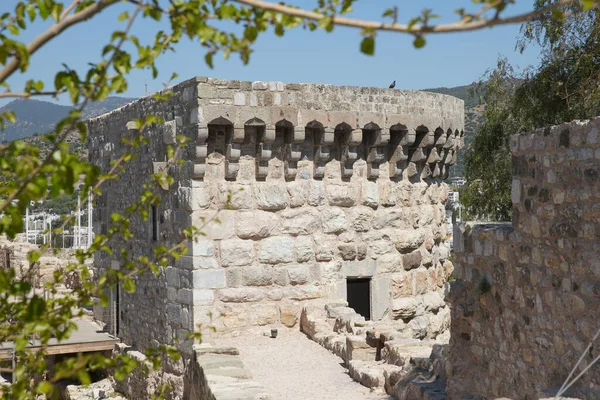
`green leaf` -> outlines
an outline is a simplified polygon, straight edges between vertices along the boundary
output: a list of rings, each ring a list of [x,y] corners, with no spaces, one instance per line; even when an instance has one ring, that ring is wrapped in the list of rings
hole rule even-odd
[[[36,295],[31,298],[31,299],[28,305],[25,317],[25,322],[34,322],[39,320],[41,316],[45,313],[46,307],[46,303],[43,299]]]
[[[213,67],[213,57],[214,53],[212,52],[210,52],[205,55],[205,61],[208,66],[212,69]]]
[[[373,55],[375,51],[375,41],[374,37],[370,36],[366,36],[368,37],[364,37],[361,43],[360,47],[360,51],[365,54],[369,55]]]

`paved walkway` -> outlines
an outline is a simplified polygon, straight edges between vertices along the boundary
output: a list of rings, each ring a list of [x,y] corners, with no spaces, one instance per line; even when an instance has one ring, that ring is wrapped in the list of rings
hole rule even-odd
[[[342,360],[305,336],[297,330],[290,330],[280,327],[278,337],[273,339],[261,334],[248,333],[238,337],[216,339],[216,346],[230,346],[238,348],[242,359],[246,367],[252,372],[254,379],[262,384],[274,400],[305,400],[309,399],[330,400],[391,400],[391,397],[381,392],[374,392],[356,382],[347,374],[347,370],[342,365]]]

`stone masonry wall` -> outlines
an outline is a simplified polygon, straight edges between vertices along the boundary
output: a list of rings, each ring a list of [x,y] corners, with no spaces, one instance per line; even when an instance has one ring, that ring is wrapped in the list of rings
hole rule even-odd
[[[194,137],[194,132],[190,130],[189,109],[196,105],[194,82],[185,82],[173,89],[173,94],[169,102],[159,102],[148,96],[105,115],[88,121],[90,161],[106,172],[126,151],[137,156],[123,166],[119,179],[105,181],[102,187],[102,195],[95,200],[94,229],[95,233],[107,233],[110,226],[111,214],[115,212],[124,213],[126,208],[135,202],[143,192],[144,185],[153,181],[151,175],[161,167],[167,159],[165,142],[173,143],[175,133]],[[164,270],[158,278],[149,272],[136,278],[137,291],[131,294],[119,288],[119,336],[128,344],[141,349],[161,343],[171,344],[175,338],[184,339],[185,333],[192,330],[191,271],[180,278],[187,289],[178,290],[167,286]],[[111,242],[112,255],[103,252],[95,253],[94,267],[100,272],[108,268],[121,269],[122,260],[120,256],[122,250],[127,251],[130,257],[152,256],[153,246],[159,244],[172,245],[180,241],[180,230],[188,226],[188,213],[178,211],[176,192],[155,189],[155,193],[161,196],[161,204],[157,211],[160,227],[160,241],[153,242],[151,219],[144,221],[139,217],[139,213],[130,216],[130,229],[134,238],[125,241],[118,237]],[[126,145],[123,140],[138,134],[129,123],[136,118],[141,118],[151,113],[163,118],[166,124],[153,126],[145,133],[149,143],[141,145],[139,149]],[[189,168],[175,169],[171,171],[177,179],[185,179],[185,173]],[[112,308],[104,312],[103,322],[112,323]],[[186,153],[190,150],[186,148],[181,152],[184,159],[192,157]]]
[[[165,162],[165,146],[176,132],[192,139],[182,155],[185,165],[168,169],[175,182],[158,190],[162,198],[159,243],[172,244],[182,227],[194,225],[206,235],[189,244],[189,253],[164,270],[160,278],[143,278],[140,292],[122,298],[129,315],[122,323],[126,340],[141,343],[166,342],[199,324],[214,324],[219,332],[251,326],[282,323],[290,327],[296,323],[303,300],[346,298],[346,278],[371,277],[371,315],[376,319],[392,314],[409,321],[417,317],[426,330],[429,323],[420,296],[441,290],[451,270],[444,220],[447,187],[442,181],[463,142],[463,102],[457,99],[437,94],[383,89],[219,80],[199,77],[174,86],[171,101],[160,104],[148,97],[90,122],[90,158],[108,168],[108,158],[118,156],[112,146],[126,133],[125,124],[139,113],[157,111],[168,123],[149,129],[150,145],[124,177],[104,189],[99,221],[105,221],[110,212],[120,209],[137,194],[144,175]],[[133,253],[147,254],[152,244],[149,223],[135,222],[136,243],[127,248]],[[119,261],[99,256],[98,265],[105,268]],[[409,301],[393,303],[393,299],[413,298]]]
[[[449,398],[460,399],[473,395],[482,398],[509,397],[517,399],[538,399],[544,391],[559,388],[598,329],[598,313],[600,306],[600,182],[598,178],[600,163],[600,118],[587,122],[576,122],[512,137],[513,169],[512,197],[513,205],[513,224],[465,224],[455,231],[455,278],[450,293],[452,312],[450,351],[451,371],[448,388]],[[588,371],[576,386],[575,396],[587,399],[600,399],[600,373],[597,367]],[[578,373],[599,353],[594,345],[585,356]]]

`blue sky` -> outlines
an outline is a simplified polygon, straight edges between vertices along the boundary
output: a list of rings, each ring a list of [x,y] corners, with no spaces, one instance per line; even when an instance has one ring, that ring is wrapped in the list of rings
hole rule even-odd
[[[538,49],[532,46],[522,55],[514,50],[520,26],[514,25],[473,32],[436,35],[429,36],[426,47],[414,49],[411,36],[388,33],[378,35],[375,56],[365,56],[359,52],[360,37],[357,29],[337,28],[331,33],[306,31],[301,29],[289,31],[281,39],[270,32],[260,37],[249,65],[244,66],[234,54],[227,62],[216,56],[215,69],[209,69],[204,62],[205,51],[199,45],[186,39],[177,45],[176,53],[166,54],[159,63],[160,75],[157,80],[153,80],[149,71],[134,72],[130,77],[130,86],[126,96],[136,97],[144,94],[146,81],[150,92],[160,90],[164,82],[176,71],[179,75],[178,81],[198,75],[245,80],[275,80],[287,82],[309,82],[364,86],[386,87],[395,79],[400,89],[420,89],[444,86],[449,87],[468,84],[476,80],[488,69],[493,67],[500,55],[505,56],[517,67],[537,64]],[[53,77],[63,63],[77,69],[85,68],[87,63],[100,61],[102,48],[114,30],[122,28],[122,24],[117,21],[118,14],[125,9],[132,9],[129,5],[123,4],[78,27],[72,28],[34,56],[30,70],[26,75],[17,74],[8,81],[14,90],[18,90],[28,78],[42,79],[52,88]],[[470,0],[359,0],[351,16],[363,19],[381,20],[382,11],[397,4],[400,14],[399,22],[405,23],[425,8],[431,8],[443,17],[439,22],[450,22],[458,18],[452,11],[460,7],[475,8]],[[143,40],[149,40],[161,26],[153,21],[135,21],[134,32]],[[507,11],[507,15],[523,12],[532,7],[533,0],[520,0]],[[1,0],[0,12],[12,11],[18,0]],[[43,30],[46,25],[37,25],[20,40],[28,41]],[[295,0],[294,4],[311,8],[316,2],[312,0]]]

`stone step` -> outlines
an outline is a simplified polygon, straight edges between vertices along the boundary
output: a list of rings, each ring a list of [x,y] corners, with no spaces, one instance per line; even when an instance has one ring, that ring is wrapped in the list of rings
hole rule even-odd
[[[348,371],[350,376],[356,381],[369,388],[384,388],[386,385],[386,375],[390,376],[401,371],[400,367],[394,365],[358,360],[352,360],[348,362]]]

